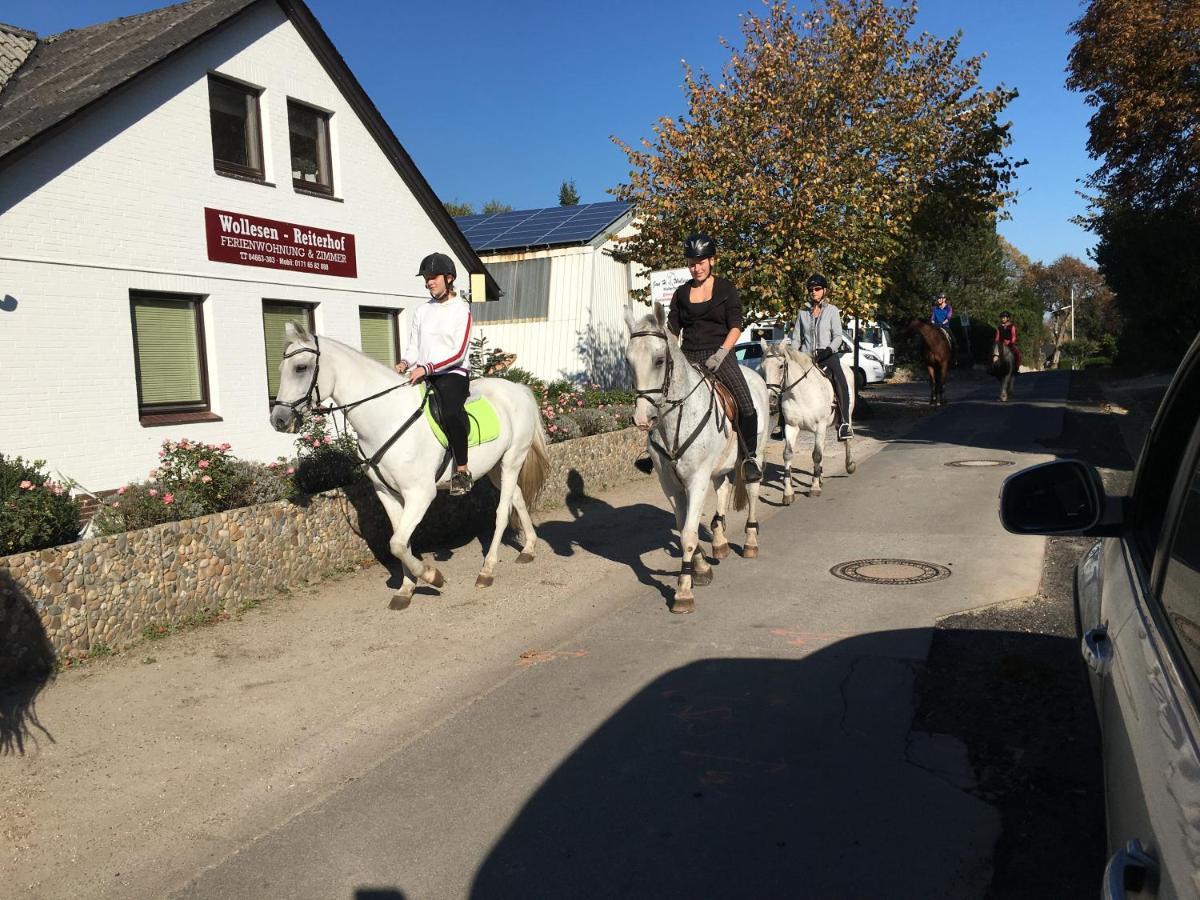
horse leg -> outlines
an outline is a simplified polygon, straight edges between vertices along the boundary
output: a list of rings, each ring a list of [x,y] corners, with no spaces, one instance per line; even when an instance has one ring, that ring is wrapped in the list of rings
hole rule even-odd
[[[686,514],[680,536],[682,560],[674,598],[670,608],[672,613],[689,613],[694,611],[693,579],[694,565],[693,560],[699,545],[698,524],[707,488],[707,479],[697,475],[687,487]]]
[[[730,550],[726,532],[726,513],[728,509],[729,498],[733,483],[732,477],[722,476],[718,479],[714,479],[714,484],[716,496],[716,511],[711,523],[712,539],[712,556],[719,561],[728,557]]]
[[[412,553],[408,546],[412,533],[420,522],[435,496],[435,491],[425,491],[418,489],[411,490],[404,504],[386,487],[376,484],[375,489],[393,528],[393,533],[389,543],[389,550],[402,564],[404,571],[401,587],[391,600],[389,608],[401,611],[409,606],[416,584],[414,576],[435,587],[442,587],[445,579],[436,567],[426,566],[422,558]]]
[[[505,458],[501,462],[500,494],[496,511],[494,532],[483,565],[476,581],[476,587],[491,587],[494,581],[494,570],[499,558],[499,548],[504,530],[508,523],[513,509],[514,494],[517,490],[517,476],[520,466],[514,465],[512,460]]]
[[[783,458],[784,471],[783,482],[783,505],[791,505],[794,501],[794,485],[791,465],[799,435],[799,427],[790,423],[785,423]]]
[[[752,482],[745,485],[748,504],[748,508],[742,556],[747,559],[756,559],[759,554],[758,533],[759,527],[757,515],[757,511],[761,482]]]
[[[521,528],[522,548],[515,562],[522,564],[532,562],[534,558],[537,539],[531,516],[525,499],[519,487],[513,492],[512,503],[520,522]]]
[[[821,421],[814,430],[814,442],[812,456],[813,468],[812,479],[809,492],[809,497],[820,497],[822,492],[821,478],[822,472],[823,449],[827,428],[827,422]]]
[[[930,394],[929,405],[936,405],[937,401],[937,375],[933,363],[928,363],[927,369],[930,387]]]
[[[857,465],[852,453],[852,449],[853,437],[844,442],[845,464],[845,470],[848,474],[852,474],[856,471]]]

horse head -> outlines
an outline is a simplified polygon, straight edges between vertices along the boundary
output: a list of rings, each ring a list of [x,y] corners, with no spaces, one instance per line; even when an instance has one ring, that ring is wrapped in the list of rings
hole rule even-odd
[[[294,431],[305,411],[320,401],[322,390],[320,366],[320,345],[317,337],[303,326],[290,321],[285,327],[285,334],[288,342],[280,363],[280,379],[270,417],[271,424],[278,431]]]
[[[666,315],[662,305],[656,302],[651,313],[640,315],[631,309],[626,308],[625,319],[630,335],[626,348],[626,360],[633,377],[633,385],[636,395],[634,419],[639,428],[646,430],[652,427],[659,414],[659,406],[666,401],[673,372],[670,336],[666,326]]]

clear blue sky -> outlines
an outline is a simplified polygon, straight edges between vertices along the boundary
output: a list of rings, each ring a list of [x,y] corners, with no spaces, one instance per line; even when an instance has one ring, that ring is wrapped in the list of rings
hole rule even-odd
[[[481,203],[496,198],[519,209],[555,205],[561,181],[574,178],[583,202],[608,201],[607,189],[628,177],[626,158],[608,138],[615,134],[630,144],[647,135],[656,117],[683,112],[681,59],[717,74],[729,55],[717,41],[722,35],[740,44],[739,12],[762,9],[756,0],[688,0],[687,4],[646,0],[612,0],[605,4],[575,4],[554,0],[402,2],[391,0],[309,0],[309,5],[441,199]],[[929,0],[920,4],[918,27],[941,37],[962,29],[964,54],[988,53],[982,76],[986,87],[1002,83],[1021,92],[1008,111],[1013,123],[1013,156],[1028,159],[1017,184],[1021,195],[1000,232],[1031,258],[1048,262],[1065,253],[1085,258],[1093,237],[1068,221],[1085,207],[1074,191],[1095,166],[1086,153],[1088,107],[1064,86],[1066,58],[1072,42],[1066,28],[1083,10],[1075,0],[1016,0],[1006,3]],[[45,35],[167,5],[153,0],[0,0],[0,20]]]

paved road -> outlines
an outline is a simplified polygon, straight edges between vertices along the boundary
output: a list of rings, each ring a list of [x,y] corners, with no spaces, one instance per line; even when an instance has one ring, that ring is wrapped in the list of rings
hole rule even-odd
[[[564,587],[563,603],[596,613],[552,622],[528,644],[546,648],[515,673],[503,671],[450,714],[380,758],[371,769],[195,878],[181,893],[189,897],[933,897],[983,896],[1000,823],[995,810],[962,789],[972,779],[962,748],[954,740],[911,731],[914,667],[926,657],[933,621],[958,610],[1036,593],[1044,542],[1003,533],[995,515],[998,484],[1014,467],[947,467],[952,460],[991,459],[1025,465],[1048,458],[1061,426],[1067,374],[1022,375],[1017,400],[1001,406],[990,386],[954,403],[866,462],[852,478],[828,477],[824,496],[781,509],[763,525],[763,555],[756,563],[733,556],[718,567],[715,585],[697,591],[697,613],[674,617],[665,611],[670,562],[657,548],[672,519],[661,508],[640,508],[636,535],[620,530],[631,518],[599,499],[581,504],[574,524],[543,531],[558,552],[584,534],[588,551],[627,558],[636,577]],[[919,585],[868,585],[839,580],[828,572],[838,562],[882,556],[923,560],[950,568],[951,577]]]

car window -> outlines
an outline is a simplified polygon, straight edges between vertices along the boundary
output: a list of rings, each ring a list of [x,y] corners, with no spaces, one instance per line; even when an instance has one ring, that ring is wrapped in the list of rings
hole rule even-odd
[[[1200,417],[1200,355],[1189,353],[1174,382],[1155,419],[1139,460],[1133,490],[1131,521],[1135,547],[1141,558],[1147,572],[1151,570],[1161,534],[1168,503],[1190,439]]]
[[[1195,677],[1200,681],[1200,460],[1192,472],[1183,498],[1166,566],[1162,590],[1162,603],[1170,627]]]
[[[735,352],[736,358],[740,361],[759,358],[762,354],[762,348],[757,345],[748,345],[741,347],[736,347]]]

